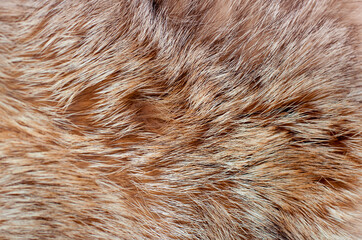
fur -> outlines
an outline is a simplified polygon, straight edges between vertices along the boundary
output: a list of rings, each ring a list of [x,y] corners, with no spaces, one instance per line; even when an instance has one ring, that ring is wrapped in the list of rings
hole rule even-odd
[[[362,199],[361,182],[361,88],[358,27],[350,16],[352,7],[342,1],[324,0],[180,0],[1,0],[0,5],[0,239],[219,239],[223,240],[234,239],[360,239]]]

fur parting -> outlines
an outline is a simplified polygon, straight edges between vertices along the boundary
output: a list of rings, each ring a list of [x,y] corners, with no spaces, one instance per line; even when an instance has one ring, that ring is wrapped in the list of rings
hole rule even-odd
[[[146,239],[289,240],[334,240],[361,239],[362,217],[361,61],[360,4],[336,0],[91,0],[0,0],[0,239],[113,239],[136,240]]]

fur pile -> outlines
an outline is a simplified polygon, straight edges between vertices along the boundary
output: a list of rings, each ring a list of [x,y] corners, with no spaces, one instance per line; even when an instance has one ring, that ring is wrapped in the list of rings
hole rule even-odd
[[[351,8],[342,1],[323,0],[99,0],[0,0],[0,239],[122,239],[129,240],[152,239],[247,239],[311,239],[360,239],[362,194],[361,90],[358,30],[348,17]]]

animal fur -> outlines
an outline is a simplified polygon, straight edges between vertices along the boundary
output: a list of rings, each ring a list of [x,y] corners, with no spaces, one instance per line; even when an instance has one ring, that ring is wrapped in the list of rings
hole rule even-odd
[[[351,7],[342,1],[324,0],[106,0],[1,0],[0,7],[0,239],[218,239],[222,240],[235,239],[360,239],[362,199],[361,182],[361,87],[358,29],[351,19]]]

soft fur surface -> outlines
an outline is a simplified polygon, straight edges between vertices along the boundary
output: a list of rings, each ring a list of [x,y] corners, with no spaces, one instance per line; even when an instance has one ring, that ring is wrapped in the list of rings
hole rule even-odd
[[[0,0],[0,239],[219,239],[223,240],[236,239],[360,239],[362,198],[361,189],[361,94],[360,61],[358,57],[358,30],[349,17],[353,8],[341,1],[319,0],[152,0],[33,0]]]

